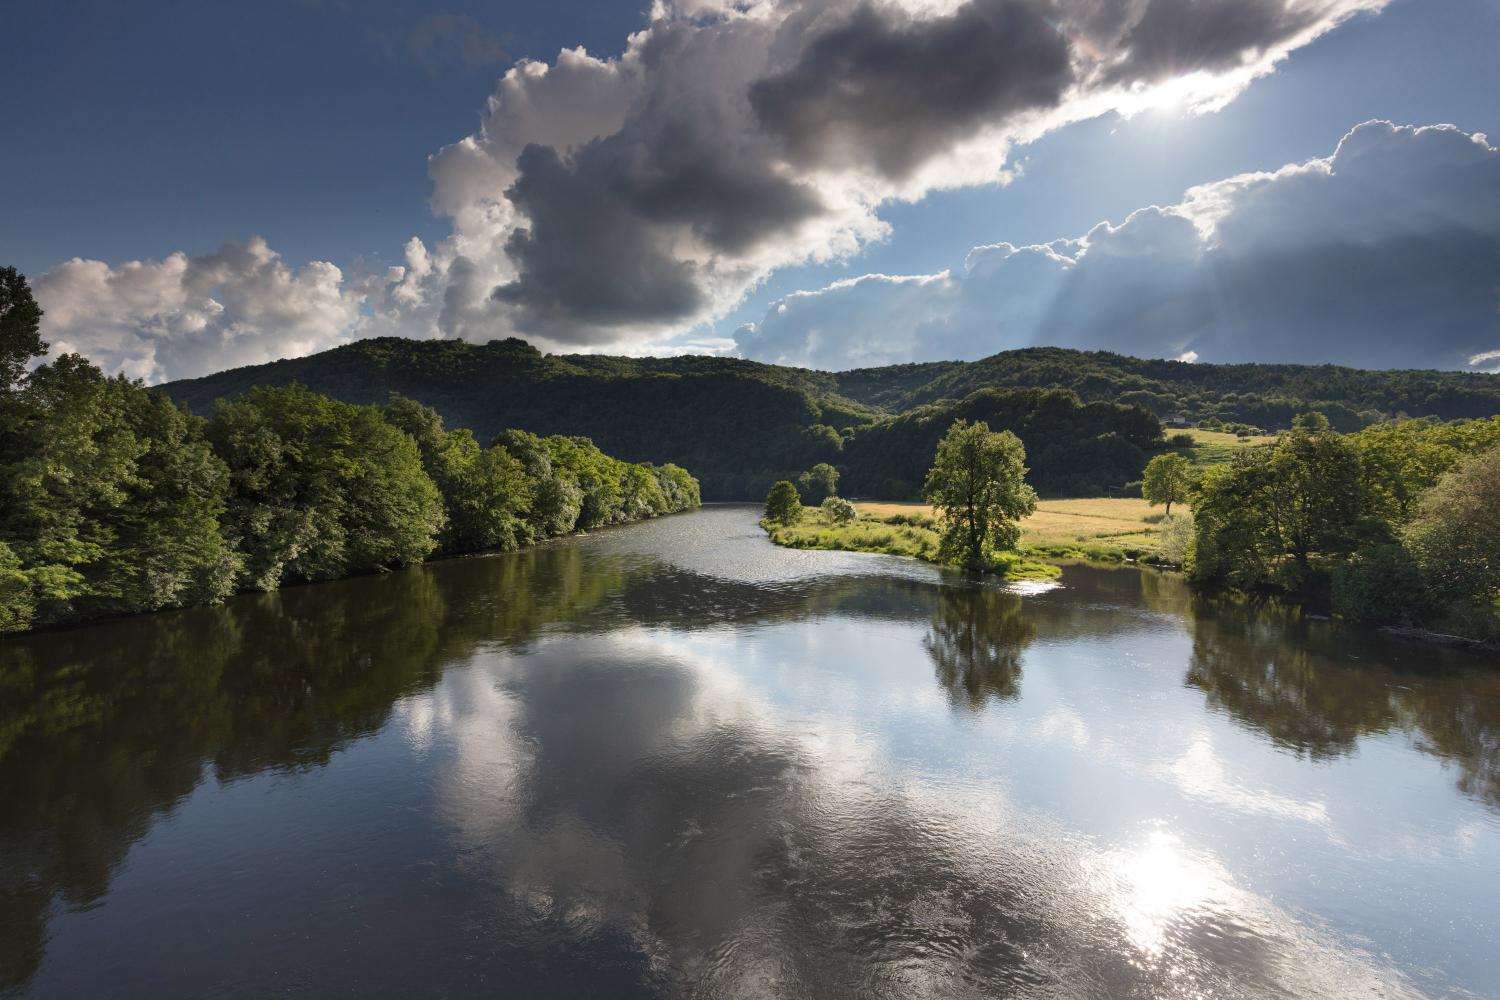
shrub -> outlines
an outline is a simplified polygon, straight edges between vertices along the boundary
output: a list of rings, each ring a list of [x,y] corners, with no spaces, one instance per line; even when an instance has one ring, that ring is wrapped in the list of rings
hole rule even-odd
[[[853,504],[846,499],[835,496],[830,496],[823,500],[820,508],[831,524],[841,525],[853,522],[857,517],[857,511]]]
[[[1176,433],[1169,436],[1166,441],[1167,448],[1180,448],[1193,447],[1195,444],[1195,440],[1191,434],[1185,433]]]
[[[1192,513],[1185,511],[1181,511],[1174,516],[1166,518],[1160,530],[1158,553],[1161,560],[1170,564],[1180,566],[1185,564],[1194,529]]]

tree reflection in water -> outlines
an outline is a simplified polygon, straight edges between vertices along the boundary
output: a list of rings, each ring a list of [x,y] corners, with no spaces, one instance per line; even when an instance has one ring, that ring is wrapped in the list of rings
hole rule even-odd
[[[1416,644],[1395,643],[1372,633],[1307,618],[1297,611],[1271,602],[1216,598],[1196,601],[1192,615],[1193,651],[1185,683],[1204,692],[1209,706],[1268,736],[1275,744],[1312,759],[1330,759],[1353,754],[1362,738],[1402,733],[1415,748],[1458,766],[1460,790],[1500,807],[1500,674],[1471,654]]]
[[[948,694],[951,702],[977,711],[991,699],[1006,700],[1018,698],[1023,654],[1035,637],[1036,624],[1023,612],[1023,599],[1019,595],[993,586],[945,586],[939,590],[929,632],[924,645],[934,664],[937,679]]]

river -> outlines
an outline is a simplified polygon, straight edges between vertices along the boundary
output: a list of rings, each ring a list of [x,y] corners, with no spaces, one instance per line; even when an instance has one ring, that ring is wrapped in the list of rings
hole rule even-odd
[[[1271,607],[1195,599],[1177,576],[1135,568],[1066,567],[1059,589],[1023,594],[891,557],[778,549],[763,539],[753,507],[720,506],[514,552],[0,641],[0,994],[9,997],[892,997],[1500,996],[1500,671],[1482,657],[1361,633]]]

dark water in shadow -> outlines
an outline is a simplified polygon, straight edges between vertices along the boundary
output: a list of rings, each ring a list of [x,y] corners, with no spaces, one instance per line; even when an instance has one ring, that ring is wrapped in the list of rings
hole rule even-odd
[[[0,643],[0,995],[49,997],[384,996],[646,997],[1495,996],[1500,986],[1500,670],[1477,657],[1382,640],[1272,609],[1194,601],[1176,577],[1132,569],[1068,568],[1061,590],[1023,596],[890,558],[777,550],[763,540],[748,507],[707,510],[511,555],[472,559]]]

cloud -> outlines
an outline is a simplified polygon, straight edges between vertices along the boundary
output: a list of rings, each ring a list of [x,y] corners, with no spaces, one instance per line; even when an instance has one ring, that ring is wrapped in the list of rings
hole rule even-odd
[[[1011,148],[1072,122],[1112,111],[1130,113],[1168,96],[1190,108],[1219,107],[1295,49],[1358,12],[1380,10],[1384,0],[656,0],[648,23],[611,59],[564,49],[551,64],[523,59],[503,75],[475,132],[430,157],[434,210],[451,221],[451,235],[433,245],[408,244],[407,266],[345,277],[329,264],[289,269],[261,242],[241,246],[297,290],[280,304],[287,332],[275,332],[229,302],[245,277],[226,277],[222,297],[188,290],[136,305],[112,292],[95,305],[75,294],[86,271],[105,290],[153,275],[168,286],[189,257],[118,265],[71,261],[46,278],[49,337],[90,344],[114,366],[161,377],[200,373],[279,350],[303,350],[373,333],[488,339],[521,334],[545,348],[632,351],[663,345],[725,315],[752,289],[780,267],[848,258],[890,231],[877,210],[891,200],[914,200],[936,189],[1007,181]],[[484,60],[497,55],[496,43],[467,20],[440,17],[424,22],[412,40],[419,50]],[[234,318],[212,318],[210,300]],[[306,298],[306,316],[287,311]]]
[[[76,258],[49,269],[37,282],[36,296],[47,312],[44,319],[54,354],[82,352],[106,369],[153,381],[302,354],[333,345],[359,320],[360,300],[336,265],[316,261],[297,269],[288,266],[259,237],[244,243],[226,243],[210,254],[192,258],[179,252],[159,261],[132,261],[113,268],[99,261]]]
[[[1477,367],[1500,356],[1500,151],[1483,136],[1448,126],[1404,127],[1369,121],[1346,134],[1332,155],[1265,173],[1248,174],[1190,189],[1178,205],[1142,208],[1118,226],[1102,223],[1080,238],[1021,248],[1003,243],[971,250],[962,272],[923,276],[868,275],[774,302],[763,320],[736,333],[741,351],[757,359],[831,367],[988,355],[1009,348],[1043,343],[1203,361],[1333,362],[1368,367]]]

